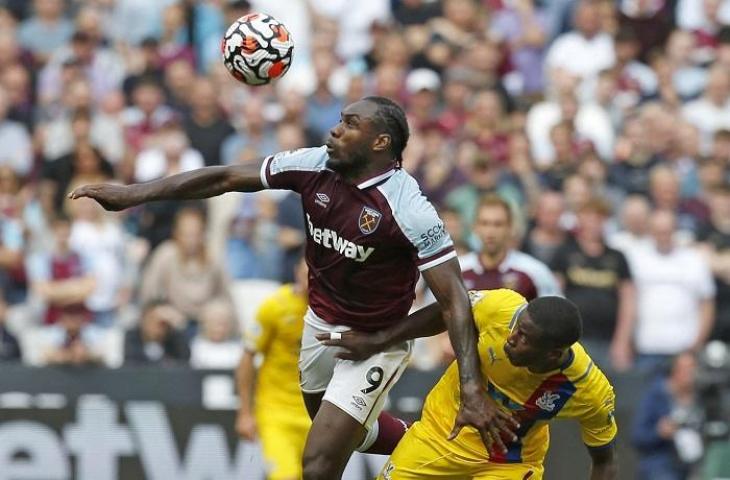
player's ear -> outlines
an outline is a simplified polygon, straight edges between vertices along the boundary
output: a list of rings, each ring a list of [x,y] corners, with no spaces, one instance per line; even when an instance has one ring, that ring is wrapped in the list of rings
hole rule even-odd
[[[376,135],[373,141],[372,147],[373,151],[377,152],[381,152],[386,151],[390,148],[392,141],[390,134],[385,133],[380,134]]]

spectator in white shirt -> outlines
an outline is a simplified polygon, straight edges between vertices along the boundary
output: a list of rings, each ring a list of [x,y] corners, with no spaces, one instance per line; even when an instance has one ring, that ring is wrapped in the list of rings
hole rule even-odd
[[[3,148],[0,152],[0,165],[4,164],[9,166],[20,176],[25,176],[30,172],[33,160],[32,155],[31,140],[27,130],[22,124],[6,119],[10,105],[8,96],[3,87],[0,85],[0,144]]]
[[[157,145],[141,152],[138,157],[135,164],[135,181],[144,182],[170,175],[189,171],[206,166],[201,153],[190,147],[189,139],[179,126],[171,124],[158,134]]]
[[[559,36],[548,50],[545,62],[549,83],[559,83],[558,77],[566,75],[577,77],[582,81],[591,80],[602,70],[612,67],[615,61],[615,56],[613,40],[609,34],[601,30],[601,15],[599,3],[588,0],[581,0],[576,7],[574,19],[574,30]]]
[[[230,302],[224,299],[216,299],[207,303],[201,310],[199,321],[201,329],[191,342],[191,356],[190,360],[192,368],[205,369],[232,369],[236,367],[243,351],[242,341],[235,334],[235,313]]]
[[[691,123],[699,128],[703,136],[703,144],[708,150],[711,143],[713,134],[719,130],[730,129],[730,73],[722,66],[718,65],[709,70],[706,87],[702,97],[686,104],[683,109],[683,116]]]
[[[715,309],[714,304],[715,286],[710,268],[704,257],[694,249],[677,245],[674,239],[677,226],[675,213],[660,209],[651,216],[650,223],[652,245],[642,249],[638,249],[628,256],[637,290],[637,320],[635,339],[638,367],[651,368],[686,350],[698,350],[705,344],[714,324]]]

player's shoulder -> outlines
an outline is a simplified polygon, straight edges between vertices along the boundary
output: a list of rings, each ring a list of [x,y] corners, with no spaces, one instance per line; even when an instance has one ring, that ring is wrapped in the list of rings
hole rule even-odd
[[[520,312],[527,306],[527,301],[521,294],[509,289],[496,289],[492,290],[482,290],[469,292],[475,322],[480,330],[488,326],[496,326],[500,327],[511,328]]]
[[[260,312],[264,314],[277,314],[288,307],[294,300],[295,295],[292,284],[284,284],[279,287],[268,296],[264,298],[259,307]]]
[[[600,368],[593,360],[580,343],[577,343],[572,346],[571,351],[574,358],[570,366],[563,372],[575,387],[576,391],[575,398],[582,403],[599,407],[609,399],[614,398],[613,386]]]
[[[294,150],[282,151],[267,157],[266,162],[268,163],[270,172],[274,174],[292,170],[318,172],[326,169],[326,163],[329,157],[325,146],[310,148],[302,148]]]
[[[403,214],[411,214],[426,210],[431,210],[433,207],[423,194],[417,181],[409,174],[402,169],[398,169],[388,179],[377,187],[390,206],[394,213]]]

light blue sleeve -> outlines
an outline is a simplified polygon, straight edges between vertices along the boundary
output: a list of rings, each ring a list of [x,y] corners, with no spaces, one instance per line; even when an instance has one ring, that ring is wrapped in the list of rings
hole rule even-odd
[[[285,189],[300,192],[305,181],[326,168],[326,164],[329,157],[326,151],[326,146],[314,148],[304,148],[291,151],[280,152],[266,158],[262,165],[261,172],[261,180],[266,188],[275,189]]]

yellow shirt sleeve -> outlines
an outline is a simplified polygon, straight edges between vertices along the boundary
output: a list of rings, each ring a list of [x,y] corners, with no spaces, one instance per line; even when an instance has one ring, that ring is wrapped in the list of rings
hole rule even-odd
[[[469,294],[472,305],[474,320],[480,335],[490,329],[510,328],[510,324],[514,320],[516,312],[526,303],[525,298],[518,293],[508,289],[491,290],[470,291]]]
[[[244,347],[249,351],[266,354],[271,342],[275,335],[277,327],[277,320],[280,316],[278,302],[273,298],[269,298],[261,304],[257,313],[256,318],[251,322],[247,326],[244,336]]]
[[[591,388],[592,392],[591,397],[592,401],[590,406],[579,419],[581,427],[581,434],[583,442],[589,447],[601,447],[611,442],[617,434],[617,426],[614,415],[615,405],[615,395],[612,387],[602,374],[596,383],[598,388]]]

